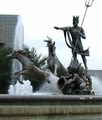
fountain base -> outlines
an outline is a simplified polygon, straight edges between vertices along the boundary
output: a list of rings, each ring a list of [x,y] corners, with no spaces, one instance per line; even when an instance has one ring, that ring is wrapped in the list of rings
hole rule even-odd
[[[83,95],[80,96],[78,95],[0,95],[0,116],[38,116],[53,115],[51,116],[58,115],[83,115],[98,114],[102,114],[102,96]]]

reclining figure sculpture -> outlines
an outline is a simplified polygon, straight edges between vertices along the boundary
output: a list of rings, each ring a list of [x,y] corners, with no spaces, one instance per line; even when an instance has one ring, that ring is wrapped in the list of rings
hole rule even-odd
[[[68,70],[70,74],[69,76],[61,76],[57,82],[57,86],[60,91],[64,94],[76,94],[87,95],[94,94],[94,92],[91,92],[92,88],[92,81],[90,75],[87,74],[89,73],[84,73],[84,69],[82,65],[81,67],[81,64],[79,64],[78,60],[72,60],[69,66],[68,65]]]

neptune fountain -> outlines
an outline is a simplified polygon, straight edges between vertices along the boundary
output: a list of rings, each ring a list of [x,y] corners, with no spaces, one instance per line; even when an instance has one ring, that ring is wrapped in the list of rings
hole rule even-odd
[[[40,80],[40,81],[44,80],[50,83],[51,79],[50,78],[51,75],[46,71],[46,69],[50,69],[51,72],[58,77],[59,77],[57,84],[59,91],[60,89],[63,94],[79,94],[83,95],[84,94],[89,95],[94,93],[95,92],[91,92],[92,88],[92,83],[91,78],[88,74],[88,69],[85,56],[89,56],[89,49],[85,50],[84,51],[83,46],[81,42],[81,38],[86,38],[83,28],[78,26],[79,20],[79,16],[73,16],[73,27],[63,27],[61,28],[57,27],[53,27],[58,30],[59,29],[63,31],[64,32],[65,40],[66,43],[69,48],[71,48],[72,52],[72,58],[70,64],[69,64],[67,69],[65,68],[59,60],[55,52],[55,42],[52,42],[52,39],[48,37],[48,40],[43,40],[48,43],[47,44],[48,49],[49,53],[47,64],[44,69],[44,71],[41,71],[43,70],[37,68],[34,64],[34,58],[32,58],[30,54],[24,51],[20,50],[15,51],[11,54],[6,56],[8,57],[7,58],[19,60],[23,66],[23,69],[19,71],[14,73],[15,75],[15,82],[16,84],[17,80],[22,84],[23,82],[19,80],[18,76],[25,74],[32,78],[36,80]],[[82,57],[85,68],[84,70],[84,67],[79,62],[77,58],[77,54],[80,54]],[[67,35],[70,43],[70,46],[68,43],[66,37],[67,39]],[[71,34],[71,38],[70,36]],[[72,41],[71,39],[72,37]]]
[[[47,42],[48,52],[49,56],[47,61],[47,65],[42,70],[38,68],[34,65],[33,59],[30,54],[30,53],[20,50],[15,51],[7,56],[7,58],[12,59],[17,59],[22,63],[23,67],[24,68],[20,71],[15,73],[15,84],[17,83],[18,85],[17,80],[18,80],[20,84],[23,84],[23,81],[19,80],[18,77],[20,75],[25,74],[34,79],[41,81],[45,81],[46,86],[50,92],[48,95],[46,89],[44,93],[39,91],[36,93],[26,95],[26,91],[24,95],[13,95],[3,96],[0,98],[2,106],[6,101],[8,105],[7,110],[7,112],[5,112],[4,107],[2,107],[2,111],[4,111],[0,114],[10,116],[10,115],[15,116],[43,116],[48,116],[48,115],[52,116],[61,115],[65,115],[68,119],[70,115],[85,115],[85,117],[88,115],[99,114],[100,116],[101,112],[102,97],[94,95],[94,92],[90,91],[92,90],[92,80],[89,74],[85,70],[83,66],[77,61],[79,60],[74,60],[72,59],[68,66],[67,70],[59,60],[55,52],[55,42],[53,42],[51,38],[48,37],[48,39],[43,41]],[[75,69],[76,66],[78,68],[75,72],[71,72],[72,68]],[[81,82],[80,86],[75,86],[78,85],[74,82],[80,82],[81,80]],[[28,90],[28,87],[24,89]],[[50,93],[52,89],[53,93]],[[71,65],[76,65],[74,67]],[[46,69],[50,69],[50,71],[48,70]],[[19,89],[23,89],[22,87]],[[59,71],[62,70],[62,72]],[[77,79],[79,80],[74,80]],[[20,88],[15,88],[18,89]]]
[[[100,95],[95,95],[96,91],[92,91],[93,85],[93,77],[91,77],[88,71],[88,68],[86,60],[86,56],[89,56],[89,48],[86,50],[83,49],[83,46],[81,42],[81,38],[85,39],[86,38],[85,33],[83,28],[78,26],[79,18],[78,16],[74,16],[73,19],[73,26],[71,27],[53,27],[58,30],[62,30],[64,32],[65,42],[68,47],[72,50],[72,58],[66,69],[57,57],[55,49],[56,51],[55,40],[53,43],[52,38],[51,38],[47,36],[46,40],[43,41],[47,43],[48,51],[48,55],[47,64],[42,68],[44,69],[39,69],[34,63],[34,59],[30,54],[29,52],[26,52],[22,50],[18,50],[12,51],[14,52],[10,54],[5,58],[12,59],[16,59],[23,65],[22,70],[18,71],[15,72],[15,80],[14,78],[15,87],[18,83],[18,81],[21,85],[25,84],[25,81],[19,78],[20,75],[24,75],[25,74],[31,78],[35,80],[41,81],[45,81],[45,86],[48,87],[47,90],[42,86],[41,90],[43,89],[44,93],[40,92],[40,89],[38,92],[40,93],[34,93],[27,95],[26,92],[29,88],[26,87],[25,94],[21,95],[21,94],[16,95],[9,94],[11,95],[0,95],[0,111],[1,109],[0,115],[3,116],[51,116],[63,115],[68,117],[71,115],[83,115],[81,116],[88,115],[98,115],[102,114],[102,96]],[[81,55],[84,64],[84,68],[82,65],[78,60],[77,58],[77,54]],[[87,3],[85,3],[87,12],[87,8],[91,6],[93,2],[93,0],[89,6],[90,0],[87,5]],[[22,85],[20,88],[15,88],[21,90],[23,89]],[[50,92],[50,94],[47,94],[48,89]],[[27,79],[27,84],[31,85],[30,84]],[[32,92],[32,87],[30,87],[30,92],[31,90]],[[85,14],[82,23],[82,25],[85,17],[85,16]]]
[[[47,46],[49,51],[49,56],[47,61],[47,65],[43,68],[44,70],[44,71],[38,68],[34,65],[34,58],[31,57],[30,53],[20,50],[15,51],[7,56],[7,58],[12,59],[16,59],[20,61],[23,67],[23,69],[19,71],[14,73],[15,75],[15,85],[17,81],[17,80],[22,84],[24,83],[17,77],[24,74],[25,74],[29,76],[30,77],[35,80],[46,81],[49,83],[52,81],[51,78],[51,73],[45,70],[49,68],[52,73],[53,74],[58,77],[57,80],[57,86],[60,91],[64,94],[91,94],[92,86],[91,78],[88,74],[84,73],[84,68],[79,64],[78,60],[72,60],[68,67],[68,70],[64,67],[58,59],[58,58],[55,52],[55,42],[52,42],[52,38],[51,40],[48,36],[49,39],[43,41],[47,42]],[[72,69],[76,69],[74,73],[72,70]],[[73,66],[74,65],[76,66]]]

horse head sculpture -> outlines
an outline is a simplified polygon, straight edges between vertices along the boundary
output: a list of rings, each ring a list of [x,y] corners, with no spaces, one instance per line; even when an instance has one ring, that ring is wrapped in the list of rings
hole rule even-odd
[[[48,53],[48,57],[47,64],[44,69],[50,69],[51,72],[58,77],[63,76],[68,76],[69,74],[68,70],[62,65],[57,56],[55,50],[56,50],[55,43],[56,42],[52,42],[52,38],[49,38],[47,35],[48,40],[44,40],[46,43],[47,41]]]
[[[44,71],[38,68],[34,65],[34,60],[32,56],[31,58],[31,55],[27,52],[20,50],[16,51],[14,51],[14,52],[6,56],[6,58],[11,59],[17,59],[20,63],[21,61],[22,66],[23,64],[23,69],[19,71],[14,73],[15,75],[15,85],[17,81],[17,80],[22,84],[24,83],[17,77],[24,74],[25,74],[29,76],[31,78],[35,80],[44,81],[44,80],[48,82],[50,82],[50,78],[49,80],[50,74],[48,72],[44,72]]]

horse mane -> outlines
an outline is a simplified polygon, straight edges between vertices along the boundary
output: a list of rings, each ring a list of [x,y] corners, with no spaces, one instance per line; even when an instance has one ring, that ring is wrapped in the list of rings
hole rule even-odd
[[[32,52],[29,52],[21,50],[13,51],[16,53],[20,53],[26,56],[33,62],[34,62],[34,58],[31,53]]]

